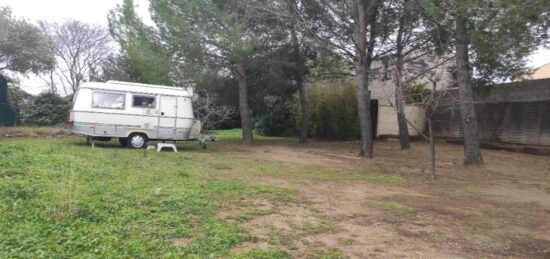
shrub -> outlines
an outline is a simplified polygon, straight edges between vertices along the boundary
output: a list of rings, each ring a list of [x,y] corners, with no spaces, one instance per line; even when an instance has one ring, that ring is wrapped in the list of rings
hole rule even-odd
[[[255,126],[255,130],[258,134],[266,136],[286,136],[291,135],[294,131],[294,127],[291,116],[289,106],[281,97],[277,96],[267,96],[263,98],[264,105],[266,108],[266,113],[256,119]]]
[[[14,107],[17,115],[17,125],[21,124],[21,111],[30,105],[34,96],[28,93],[21,89],[17,86],[10,84],[8,88],[8,94],[11,105]]]
[[[70,109],[70,103],[69,99],[50,92],[45,92],[33,98],[30,104],[23,107],[20,113],[22,124],[39,125],[53,125],[63,123],[68,118]]]
[[[307,100],[310,113],[310,120],[309,131],[312,136],[319,139],[340,140],[346,140],[358,138],[360,133],[357,111],[355,84],[352,79],[333,79],[314,82],[308,85],[307,90]],[[299,128],[301,118],[299,101],[296,96],[292,111],[296,129]]]
[[[431,91],[427,86],[426,84],[422,83],[417,83],[408,86],[404,88],[405,103],[408,104],[418,104],[423,102],[428,95],[430,95]]]

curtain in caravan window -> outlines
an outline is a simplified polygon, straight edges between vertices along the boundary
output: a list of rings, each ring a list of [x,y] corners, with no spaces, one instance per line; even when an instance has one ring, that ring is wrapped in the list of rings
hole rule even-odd
[[[125,94],[110,93],[98,92],[94,92],[93,94],[92,103],[92,107],[95,108],[121,109],[124,109],[124,100]]]

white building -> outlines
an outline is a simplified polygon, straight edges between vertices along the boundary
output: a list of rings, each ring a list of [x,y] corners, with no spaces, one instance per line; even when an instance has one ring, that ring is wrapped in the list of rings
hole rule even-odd
[[[397,116],[395,102],[395,73],[394,60],[388,58],[374,61],[372,65],[373,77],[370,78],[369,88],[372,100],[378,100],[378,109],[377,136],[386,135],[398,135],[398,129]],[[403,77],[404,87],[415,84],[422,84],[432,90],[435,84],[436,90],[449,89],[453,84],[453,80],[449,69],[454,63],[454,59],[447,57],[440,57],[432,55],[426,55],[416,58],[412,54],[404,59],[415,59],[406,63],[404,66]],[[425,130],[425,112],[420,106],[414,105],[405,105],[405,113],[410,123],[409,128],[409,134],[412,136],[417,136]]]

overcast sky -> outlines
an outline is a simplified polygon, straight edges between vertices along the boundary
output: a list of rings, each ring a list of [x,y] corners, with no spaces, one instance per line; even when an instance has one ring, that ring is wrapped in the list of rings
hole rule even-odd
[[[98,24],[108,26],[107,15],[109,11],[116,7],[117,4],[121,4],[123,0],[0,0],[0,6],[10,6],[15,17],[22,17],[32,22],[42,20],[50,22],[61,22],[68,19],[80,20],[84,22]],[[540,49],[534,55],[530,57],[530,66],[537,67],[550,62],[550,49]],[[34,94],[39,93],[44,90],[43,83],[35,78],[31,78],[23,81],[24,89]],[[148,0],[133,0],[139,6],[138,13],[140,16],[148,18],[147,12]],[[150,19],[144,22],[149,23]]]
[[[28,20],[34,22],[39,20],[43,20],[51,22],[61,22],[68,19],[80,20],[85,22],[99,24],[108,26],[107,17],[108,12],[117,6],[117,4],[122,4],[123,0],[0,0],[0,6],[10,6],[13,12],[14,16],[26,18]],[[148,4],[148,0],[135,0],[133,1],[142,8],[137,9],[142,14],[146,14]]]

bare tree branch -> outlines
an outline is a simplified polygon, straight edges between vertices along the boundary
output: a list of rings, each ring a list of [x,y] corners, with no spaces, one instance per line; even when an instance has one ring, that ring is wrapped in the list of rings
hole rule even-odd
[[[106,60],[112,51],[111,43],[112,39],[107,29],[100,26],[88,24],[72,20],[60,24],[40,22],[40,26],[51,35],[55,43],[55,54],[58,60],[54,73],[50,75],[51,84],[55,81],[64,88],[64,91],[67,95],[73,93],[81,83],[91,80],[93,75],[100,67],[103,61]]]

